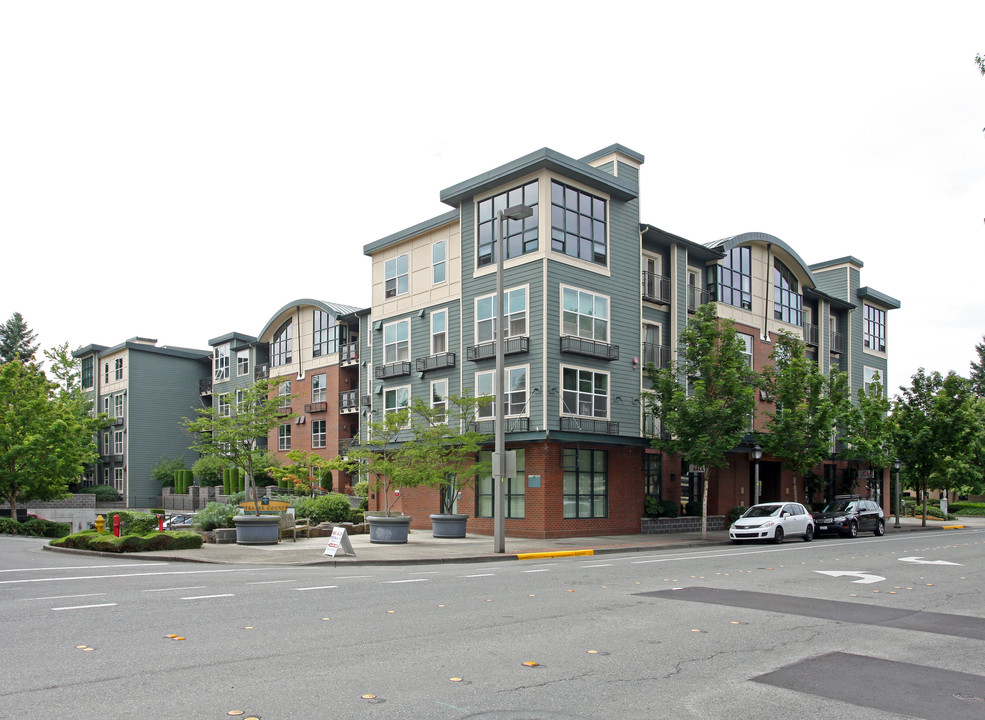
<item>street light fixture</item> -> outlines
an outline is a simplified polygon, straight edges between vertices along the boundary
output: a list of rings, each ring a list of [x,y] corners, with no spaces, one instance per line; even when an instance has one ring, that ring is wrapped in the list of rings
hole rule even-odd
[[[505,553],[505,479],[507,475],[505,445],[505,377],[504,362],[505,350],[504,274],[503,265],[505,252],[503,226],[506,220],[521,220],[532,216],[534,210],[526,205],[520,204],[499,211],[496,226],[495,252],[497,257],[496,276],[496,290],[495,385],[494,391],[495,413],[495,438],[493,460],[493,482],[495,486],[494,503],[494,553]]]
[[[900,470],[903,463],[898,459],[893,460],[893,468],[896,474],[896,498],[895,519],[894,528],[898,529],[901,527],[900,522],[900,501],[901,497],[900,478]]]
[[[754,475],[754,505],[758,505],[760,501],[761,488],[759,474],[759,462],[763,455],[763,451],[760,445],[757,444],[752,447],[752,454],[755,462]]]

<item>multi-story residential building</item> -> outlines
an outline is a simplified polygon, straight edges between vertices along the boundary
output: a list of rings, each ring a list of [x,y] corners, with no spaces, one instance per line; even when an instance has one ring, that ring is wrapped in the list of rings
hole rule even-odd
[[[189,448],[189,437],[179,424],[183,418],[194,417],[194,410],[203,406],[200,384],[207,380],[210,372],[208,351],[156,345],[157,340],[136,337],[114,346],[89,345],[73,352],[73,356],[80,360],[82,385],[93,400],[95,410],[113,418],[113,424],[101,432],[97,440],[100,460],[86,472],[85,484],[106,484],[114,486],[123,496],[129,507],[141,508],[158,507],[161,497],[160,485],[151,478],[151,471],[160,459],[167,457],[184,457],[189,468],[199,456]]]
[[[373,263],[372,317],[361,316],[362,352],[372,371],[360,374],[365,416],[376,418],[408,406],[414,396],[439,405],[449,394],[493,395],[497,213],[521,203],[534,210],[529,219],[505,221],[504,248],[506,386],[503,399],[508,449],[517,451],[517,476],[507,482],[506,525],[507,535],[551,537],[638,532],[646,494],[682,502],[698,499],[700,475],[680,459],[652,451],[648,437],[657,430],[643,412],[646,362],[663,365],[675,358],[679,334],[698,305],[716,301],[719,316],[732,318],[746,340],[751,365],[759,371],[768,361],[778,330],[801,333],[822,368],[838,367],[850,372],[854,387],[869,381],[874,370],[884,377],[886,364],[886,311],[900,306],[896,299],[859,285],[860,262],[852,257],[808,267],[785,241],[762,233],[749,233],[702,245],[639,222],[639,176],[644,156],[618,144],[578,160],[545,148],[443,190],[440,198],[454,210],[364,246]],[[731,505],[750,504],[752,475],[751,441],[731,452],[729,468],[717,474],[708,498],[710,513],[724,513]],[[458,510],[471,515],[469,531],[492,532],[493,485],[488,477],[460,499]],[[400,502],[419,528],[428,526],[427,513],[438,511],[438,489],[405,490]],[[777,462],[765,457],[760,466],[764,498],[788,498],[793,481]],[[480,429],[492,433],[494,409],[490,404],[476,420]]]

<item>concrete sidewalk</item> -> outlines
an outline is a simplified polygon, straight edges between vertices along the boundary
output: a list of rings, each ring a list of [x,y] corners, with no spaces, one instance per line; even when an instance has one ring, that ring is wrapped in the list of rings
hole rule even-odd
[[[493,553],[493,536],[469,535],[463,539],[434,539],[429,530],[411,530],[407,544],[386,544],[370,543],[368,533],[349,537],[356,556],[338,554],[335,558],[324,555],[329,537],[281,541],[275,545],[204,544],[200,549],[127,553],[125,557],[138,559],[226,564],[273,565],[325,565],[334,566],[451,563],[469,563],[625,552],[645,552],[725,545],[729,543],[727,531],[708,532],[704,541],[699,532],[652,535],[628,535],[543,539],[506,538],[506,553]],[[893,529],[894,517],[887,519],[887,535],[909,531],[975,528],[985,528],[985,517],[963,518],[957,521],[929,521],[924,529],[919,518],[901,518],[901,529]],[[106,556],[105,554],[44,546],[46,550]]]

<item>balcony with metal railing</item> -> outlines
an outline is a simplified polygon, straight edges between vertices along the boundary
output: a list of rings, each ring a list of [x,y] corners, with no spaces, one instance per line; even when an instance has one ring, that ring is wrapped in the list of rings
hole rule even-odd
[[[668,277],[647,271],[642,271],[642,295],[643,299],[652,302],[665,304],[669,304],[670,298],[670,278]]]
[[[340,346],[339,351],[339,361],[340,365],[345,366],[357,363],[359,358],[358,353],[358,342],[350,342]]]
[[[652,343],[644,342],[642,346],[642,355],[641,359],[644,366],[651,363],[658,369],[666,368],[669,364],[671,355],[671,347]]]
[[[385,379],[410,375],[411,371],[411,363],[408,361],[398,361],[379,366],[374,368],[374,377],[377,379]]]
[[[831,340],[830,352],[840,354],[845,352],[846,342],[846,338],[844,334],[839,332],[832,332],[830,340]]]
[[[619,423],[610,421],[598,420],[590,418],[574,417],[561,416],[560,421],[560,429],[564,431],[588,433],[594,434],[615,435],[619,435]]]
[[[819,327],[815,324],[808,323],[803,326],[804,330],[804,340],[807,345],[818,347],[819,341]]]
[[[696,312],[698,307],[707,303],[711,300],[711,295],[708,291],[693,285],[688,285],[686,289],[687,301],[687,311],[692,313]]]
[[[477,361],[495,358],[495,352],[496,346],[495,341],[466,347],[466,359],[470,361]],[[529,352],[529,337],[525,336],[506,338],[504,344],[504,355],[510,355]]]
[[[327,412],[327,401],[316,401],[314,402],[304,404],[304,412],[307,413]]]
[[[529,417],[504,418],[504,433],[528,432],[529,428]],[[495,434],[495,419],[489,419],[487,420],[480,420],[470,423],[470,429],[481,434]]]
[[[357,413],[359,408],[358,390],[350,390],[339,393],[339,412],[343,414],[352,413]]]
[[[561,352],[612,361],[619,359],[619,346],[593,340],[572,336],[561,336],[560,341],[560,348]]]
[[[212,379],[210,378],[199,379],[199,390],[201,396],[207,396],[212,394]]]
[[[416,359],[416,372],[425,372],[438,369],[453,368],[456,363],[456,355],[452,352],[444,352]]]

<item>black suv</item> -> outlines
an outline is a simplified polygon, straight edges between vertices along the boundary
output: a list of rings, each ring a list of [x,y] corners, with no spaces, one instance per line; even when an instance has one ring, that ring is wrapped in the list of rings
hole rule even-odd
[[[813,512],[816,534],[839,534],[845,537],[856,537],[860,531],[871,531],[877,536],[882,536],[885,532],[884,514],[880,506],[874,501],[858,495],[838,495],[819,512]]]

